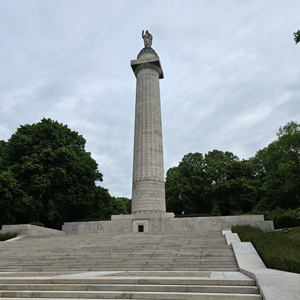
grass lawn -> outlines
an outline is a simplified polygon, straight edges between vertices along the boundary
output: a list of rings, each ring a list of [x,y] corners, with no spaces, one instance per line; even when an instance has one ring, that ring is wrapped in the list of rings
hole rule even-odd
[[[17,233],[3,233],[5,234],[0,234],[0,241],[4,241],[15,237],[17,236]]]
[[[260,229],[249,226],[232,226],[232,232],[238,233],[240,238],[242,242],[251,242],[254,246],[267,267],[279,270],[287,271],[291,272],[300,273],[300,227],[292,228],[287,234],[281,231],[269,232],[264,232]]]

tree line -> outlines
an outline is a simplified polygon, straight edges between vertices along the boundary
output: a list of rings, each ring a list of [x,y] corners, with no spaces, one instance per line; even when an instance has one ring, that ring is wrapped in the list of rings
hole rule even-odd
[[[43,118],[39,123],[20,126],[7,142],[0,140],[0,225],[7,224],[39,222],[49,227],[60,228],[63,222],[90,219],[108,219],[111,214],[130,213],[130,200],[126,198],[116,198],[111,196],[107,190],[98,184],[102,179],[102,175],[99,171],[97,163],[85,149],[86,140],[80,135],[66,126],[50,119]]]
[[[278,209],[296,209],[300,207],[300,125],[295,122],[291,122],[278,129],[277,139],[263,149],[258,151],[254,157],[240,160],[237,156],[230,152],[223,152],[216,149],[205,154],[199,153],[190,153],[184,156],[178,166],[168,169],[166,177],[166,188],[167,210],[180,214],[200,214],[225,215],[263,212]]]
[[[20,126],[7,142],[0,139],[0,225],[9,224],[39,222],[48,227],[59,228],[65,222],[89,220],[108,220],[112,214],[130,214],[131,199],[111,197],[108,190],[98,185],[103,179],[96,162],[85,149],[86,140],[80,135],[66,126],[50,119],[43,118],[39,123]],[[205,153],[188,153],[177,166],[169,169],[166,176],[166,196],[167,210],[178,215],[185,214],[224,215],[251,213],[259,213],[276,209],[299,209],[300,205],[300,124],[292,121],[279,129],[276,140],[247,160],[240,160],[234,153],[215,150]]]

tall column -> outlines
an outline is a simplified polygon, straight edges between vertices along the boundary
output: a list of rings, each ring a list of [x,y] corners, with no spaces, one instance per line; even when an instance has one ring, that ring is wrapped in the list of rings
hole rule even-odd
[[[133,169],[132,196],[132,214],[141,213],[166,213],[164,177],[163,150],[161,118],[159,79],[163,78],[163,73],[159,58],[155,51],[145,42],[146,47],[141,50],[136,60],[131,60],[131,66],[136,77],[136,95],[135,118],[134,148]]]

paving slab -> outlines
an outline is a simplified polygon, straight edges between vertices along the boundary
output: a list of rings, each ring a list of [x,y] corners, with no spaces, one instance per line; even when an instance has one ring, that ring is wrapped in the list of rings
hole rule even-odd
[[[280,271],[266,268],[265,270],[259,269],[251,269],[241,270],[256,280],[261,293],[266,300],[300,300],[300,274],[293,273]]]

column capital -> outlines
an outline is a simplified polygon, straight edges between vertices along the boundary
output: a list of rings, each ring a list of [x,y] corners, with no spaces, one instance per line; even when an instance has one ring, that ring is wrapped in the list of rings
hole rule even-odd
[[[162,68],[159,57],[145,57],[134,60],[131,60],[131,64],[130,62],[133,71],[136,77],[139,71],[145,68],[151,68],[157,71],[159,75],[159,78],[163,80],[164,76]]]

